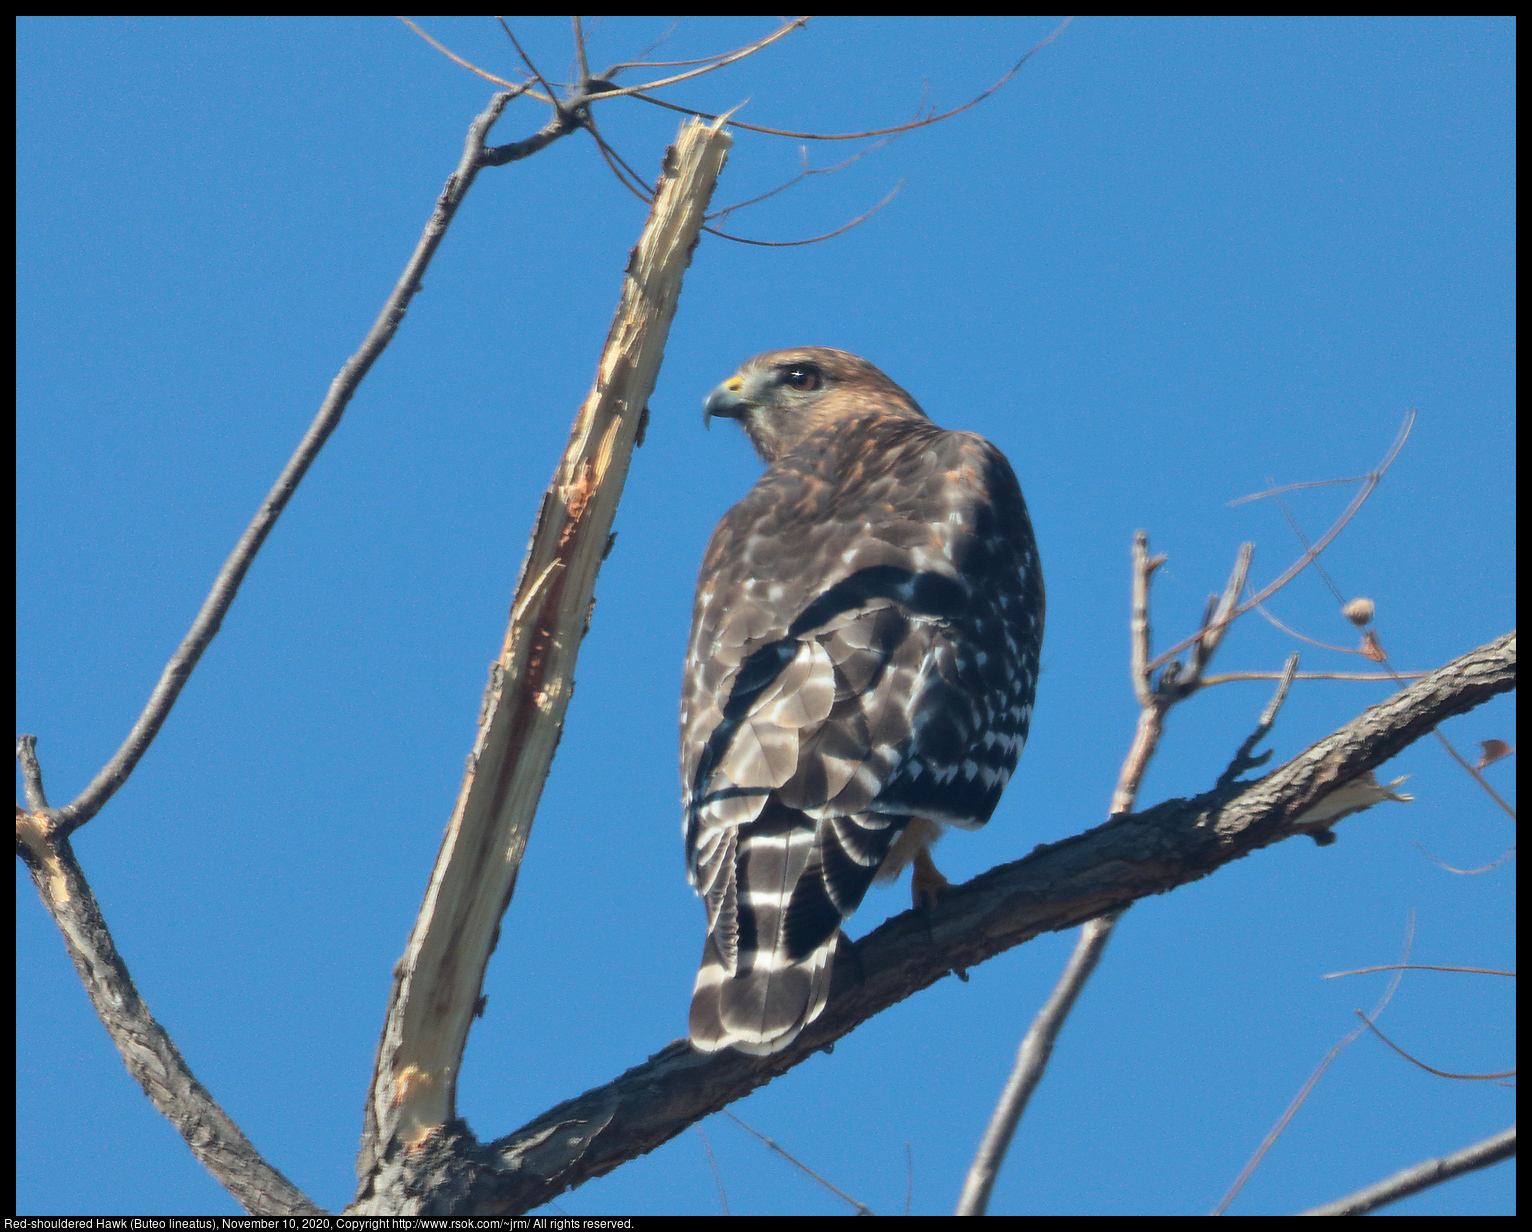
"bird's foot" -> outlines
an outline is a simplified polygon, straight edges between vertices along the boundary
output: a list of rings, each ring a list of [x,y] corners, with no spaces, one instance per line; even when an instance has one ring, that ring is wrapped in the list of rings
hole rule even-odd
[[[950,888],[950,882],[940,873],[926,848],[920,848],[914,856],[911,885],[914,910],[929,913],[935,910],[943,893]]]

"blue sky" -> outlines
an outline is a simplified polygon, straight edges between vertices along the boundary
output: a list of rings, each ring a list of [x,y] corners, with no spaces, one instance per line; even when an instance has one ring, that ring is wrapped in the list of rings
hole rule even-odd
[[[1011,457],[1033,511],[1048,589],[1048,641],[1031,744],[990,827],[950,836],[936,854],[954,881],[1101,822],[1136,715],[1127,673],[1127,548],[1138,527],[1170,558],[1154,589],[1159,646],[1188,632],[1246,538],[1263,584],[1301,549],[1273,503],[1228,504],[1266,485],[1364,473],[1418,407],[1409,446],[1324,563],[1342,592],[1376,600],[1379,636],[1398,669],[1432,668],[1514,627],[1513,24],[1509,19],[1078,19],[994,98],[731,218],[742,235],[790,240],[831,230],[905,184],[873,220],[825,244],[762,249],[705,237],[696,252],[621,508],[568,720],[465,1060],[458,1110],[489,1141],[682,1035],[704,917],[683,876],[675,756],[676,703],[697,563],[711,527],[760,470],[731,424],[703,434],[700,400],[750,353],[811,342],[867,355],[946,426],[984,433]],[[330,1210],[349,1200],[362,1103],[388,990],[454,798],[532,516],[590,380],[643,213],[580,133],[530,160],[481,174],[399,332],[285,515],[157,744],[75,846],[141,991],[215,1097],[292,1181]],[[53,803],[67,803],[119,744],[227,553],[392,285],[490,89],[391,20],[178,20],[26,19],[18,27],[18,730],[35,733]],[[991,1210],[1016,1214],[1196,1214],[1210,1209],[1321,1057],[1377,999],[1386,975],[1322,981],[1322,973],[1396,961],[1413,912],[1415,962],[1513,967],[1513,863],[1474,878],[1441,870],[1489,864],[1514,843],[1507,818],[1428,740],[1384,768],[1417,798],[1342,822],[1335,846],[1285,842],[1128,913],[1066,1031],[1010,1156]],[[1044,937],[900,1005],[733,1109],[880,1214],[912,1211],[947,1213],[1023,1029],[1056,978],[1073,934]],[[18,1212],[39,1214],[238,1213],[124,1071],[18,863]],[[754,60],[669,92],[670,100],[792,130],[845,131],[892,124],[984,89],[1059,19],[819,19]],[[1340,1056],[1232,1210],[1287,1214],[1494,1133],[1515,1119],[1510,1089],[1436,1079],[1365,1039]],[[1513,1054],[1510,980],[1409,972],[1379,1026],[1439,1069],[1507,1069]],[[1255,721],[1269,685],[1212,688],[1177,711],[1139,803],[1206,790]],[[557,1202],[568,1213],[716,1213],[719,1189],[695,1130]],[[721,1116],[703,1123],[734,1213],[836,1213],[847,1208]],[[1280,763],[1387,693],[1375,683],[1299,685],[1270,739]],[[756,196],[797,170],[800,143],[740,132],[715,204]],[[1514,1163],[1393,1206],[1398,1215],[1512,1212]],[[597,111],[606,136],[649,175],[680,117],[624,101]],[[1309,572],[1272,602],[1273,614],[1321,642],[1355,642],[1323,582]],[[750,41],[770,22],[685,19],[662,54],[682,60]],[[1274,669],[1296,644],[1252,615],[1225,642],[1220,668]],[[513,68],[505,38],[487,20],[430,19],[430,32],[486,68]],[[531,55],[562,79],[573,55],[564,19],[515,19]],[[633,18],[594,29],[593,61],[632,59],[668,22]],[[1462,749],[1515,735],[1512,701],[1502,698],[1443,729]],[[1350,490],[1323,487],[1290,500],[1308,535],[1328,526]],[[858,936],[909,902],[904,887],[872,893],[850,927]],[[509,109],[492,139],[524,137],[546,117],[529,99]],[[1305,670],[1365,668],[1362,660],[1302,645]],[[818,167],[863,145],[813,146]]]

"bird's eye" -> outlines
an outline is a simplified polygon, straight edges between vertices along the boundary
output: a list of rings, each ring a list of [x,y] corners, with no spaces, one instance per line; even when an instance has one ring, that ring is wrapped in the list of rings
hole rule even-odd
[[[817,390],[822,385],[822,377],[820,371],[812,365],[800,365],[787,370],[784,374],[783,381],[791,388],[802,391],[810,391]]]

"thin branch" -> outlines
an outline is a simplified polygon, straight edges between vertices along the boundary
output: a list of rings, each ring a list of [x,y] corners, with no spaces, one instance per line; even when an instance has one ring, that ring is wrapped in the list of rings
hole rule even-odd
[[[598,149],[614,176],[623,187],[645,204],[653,204],[653,191],[638,175],[616,150],[609,145],[599,131],[592,116],[587,116],[585,126],[597,144]]]
[[[1229,765],[1216,783],[1221,787],[1231,784],[1248,770],[1264,765],[1270,758],[1273,751],[1269,749],[1260,756],[1252,756],[1256,744],[1268,734],[1272,727],[1294,679],[1299,661],[1298,653],[1294,653],[1289,657],[1274,694],[1258,721],[1257,726],[1236,752]]]
[[[753,1135],[774,1151],[782,1156],[829,1191],[853,1207],[859,1215],[870,1216],[876,1214],[864,1204],[844,1192],[787,1151],[772,1139],[764,1135],[734,1114],[724,1109],[723,1114]]]
[[[1368,474],[1351,477],[1300,482],[1270,488],[1264,491],[1244,496],[1228,502],[1226,507],[1231,508],[1251,502],[1276,496],[1297,490],[1362,482],[1368,479]]]
[[[1393,682],[1421,678],[1429,673],[1422,671],[1412,671],[1393,674],[1379,673],[1313,672],[1298,672],[1294,674],[1294,680],[1317,680]],[[1285,673],[1278,671],[1242,671],[1205,676],[1201,682],[1204,687],[1233,682],[1280,680]]]
[[[1444,870],[1457,875],[1474,876],[1490,871],[1511,859],[1516,853],[1516,848],[1512,847],[1500,857],[1490,863],[1475,869],[1461,869],[1448,865],[1419,843],[1414,842],[1418,849],[1429,859]]]
[[[1274,496],[1279,509],[1303,548],[1308,549],[1311,545],[1282,496]],[[1332,594],[1338,606],[1344,609],[1347,601],[1317,558],[1312,562],[1314,568]]]
[[[807,239],[788,241],[767,241],[751,239],[730,234],[709,226],[704,226],[702,230],[728,240],[749,245],[775,247],[799,246],[821,242],[844,233],[859,225],[890,203],[902,188],[906,180],[902,180],[876,205],[861,215],[833,231]]]
[[[1269,612],[1264,605],[1258,605],[1255,610],[1276,627],[1294,638],[1324,649],[1339,653],[1366,656],[1362,650],[1325,643],[1297,632],[1285,624]]]
[[[1457,751],[1444,734],[1439,731],[1434,735],[1445,750],[1514,821],[1517,815],[1509,804],[1495,791],[1479,772],[1479,767],[1472,766]],[[1389,673],[1397,680],[1403,680],[1393,671],[1372,630],[1365,632],[1362,649],[1353,650],[1337,647],[1327,648],[1362,656],[1382,663]],[[1280,495],[1271,492],[1294,534],[1306,550],[1310,548],[1307,538]],[[1318,560],[1316,555],[1313,565],[1343,611],[1351,617],[1345,598]],[[1324,645],[1291,630],[1262,608],[1262,614],[1275,625],[1294,636],[1317,645]],[[1357,623],[1364,626],[1372,620],[1372,605],[1370,601],[1362,600],[1367,610],[1365,616]]]
[[[1350,1032],[1328,1051],[1270,1130],[1221,1200],[1209,1214],[1215,1216],[1223,1215],[1316,1086],[1323,1075],[1339,1054],[1362,1034],[1363,1028],[1359,1027]],[[1372,1017],[1376,1018],[1386,1007],[1397,989],[1403,972],[1396,972],[1375,1007]],[[1404,947],[1406,959],[1413,943],[1414,916],[1411,912]]]
[[[802,147],[802,159],[805,167],[800,173],[771,190],[757,196],[729,206],[715,212],[709,216],[709,221],[722,218],[733,212],[768,199],[786,190],[809,176],[836,172],[846,167],[887,143],[892,138],[884,138],[832,166],[823,168],[810,168],[806,147]]]
[[[1516,1130],[1515,1126],[1452,1155],[1426,1161],[1397,1173],[1383,1181],[1338,1200],[1301,1212],[1305,1216],[1345,1216],[1366,1214],[1385,1205],[1472,1171],[1512,1158],[1516,1153]]]
[[[1148,596],[1153,574],[1168,558],[1163,554],[1150,558],[1148,551],[1148,537],[1145,531],[1137,531],[1134,537],[1132,549],[1133,566],[1130,617],[1130,672],[1136,696],[1143,707],[1152,703],[1153,692],[1149,669],[1149,661],[1152,651],[1152,637],[1149,616]]]
[[[363,343],[337,375],[312,423],[225,563],[186,636],[167,664],[146,706],[116,754],[73,802],[51,815],[57,835],[66,836],[93,818],[127,779],[155,737],[201,657],[219,629],[254,559],[327,439],[338,425],[352,396],[399,327],[427,268],[481,165],[484,136],[515,95],[515,91],[494,95],[487,108],[471,122],[457,170],[449,177],[411,257]]]
[[[1420,1068],[1434,1075],[1450,1079],[1472,1081],[1505,1079],[1516,1076],[1516,1070],[1482,1074],[1461,1074],[1444,1071],[1433,1067],[1419,1060],[1395,1044],[1376,1027],[1374,1023],[1359,1011],[1353,1011],[1369,1029],[1392,1050],[1405,1059]]]
[[[727,53],[713,64],[667,78],[642,83],[635,86],[617,88],[592,95],[591,99],[605,99],[624,96],[641,97],[648,101],[658,101],[647,97],[645,92],[674,84],[710,73],[743,59],[763,49],[804,25],[811,19],[808,15],[786,22],[774,32],[733,52]],[[715,122],[721,117],[706,114],[685,108],[674,108],[688,113],[697,118]]]
[[[556,111],[554,116],[537,132],[526,138],[498,146],[485,148],[480,155],[480,165],[484,167],[497,167],[529,157],[559,139],[581,128],[585,115],[565,109]],[[536,92],[523,86],[520,91],[534,97]]]
[[[1082,935],[1050,997],[1036,1016],[1020,1044],[1011,1075],[1005,1085],[968,1172],[954,1215],[961,1216],[985,1216],[992,1191],[1020,1118],[1047,1065],[1056,1037],[1101,955],[1120,913],[1085,923]]]
[[[685,62],[709,65],[693,72],[630,87],[603,89],[588,96],[587,101],[627,96],[644,97],[642,92],[696,77],[738,61],[760,50],[805,24],[810,17],[802,17],[786,23],[773,33],[734,51],[696,61]],[[464,59],[427,34],[415,23],[401,16],[401,21],[433,47],[461,66],[489,81],[506,86],[513,84]],[[529,92],[530,96],[559,108],[563,107],[554,89],[535,69],[503,18],[496,17],[522,58],[547,93]],[[640,66],[636,62],[632,64],[618,64],[607,70],[601,82],[612,77],[625,68]],[[667,104],[675,109],[714,122],[718,117]]]
[[[482,69],[456,54],[426,33],[419,25],[405,17],[399,15],[398,19],[434,48],[458,64],[486,80],[505,87],[527,92],[540,101],[551,102],[555,100],[528,90],[530,79],[519,83],[513,83]]]
[[[552,86],[546,81],[521,46],[503,17],[495,18],[504,30],[528,70],[543,87],[547,95],[546,99],[561,116],[565,110],[565,105],[558,97]]]
[[[673,32],[678,22],[678,18],[660,39],[650,45],[640,56],[638,60],[618,63],[607,69],[604,75],[609,78],[630,68],[652,67],[656,68],[673,67],[687,67],[695,65],[712,64],[733,55],[734,51],[717,53],[709,56],[686,60],[662,62],[645,60],[648,54],[666,41]]]
[[[702,1140],[719,1195],[723,1214],[726,1218],[731,1214],[721,1173],[709,1140],[702,1126],[699,1124],[694,1127]]]
[[[36,736],[22,733],[17,739],[17,758],[23,774],[24,794],[30,810],[34,813],[45,813],[48,808],[40,764],[35,754]]]
[[[67,949],[92,1004],[129,1070],[159,1111],[174,1124],[195,1156],[251,1215],[282,1216],[326,1214],[262,1156],[195,1077],[177,1047],[143,1002],[117,949],[67,838],[40,824],[38,817],[18,815],[18,848],[44,904],[61,931]]]
[[[587,60],[586,43],[580,15],[572,15],[571,19],[579,69],[581,87],[590,80],[589,64]]]
[[[1504,811],[1514,821],[1517,817],[1515,809],[1490,785],[1481,772],[1464,759],[1442,733],[1438,731],[1433,734],[1441,745]]]
[[[1469,973],[1504,976],[1514,978],[1516,973],[1512,971],[1469,967],[1416,964],[1390,964],[1325,974],[1319,978],[1330,979],[1389,970],[1425,970],[1446,972]]]
[[[1182,683],[1189,693],[1192,686],[1200,686],[1203,672],[1221,643],[1232,619],[1231,615],[1245,586],[1255,546],[1248,542],[1241,545],[1222,594],[1214,601],[1210,598],[1202,629],[1194,640],[1190,679]]]
[[[784,130],[751,124],[737,120],[730,121],[733,126],[769,135],[782,136],[798,139],[828,141],[861,139],[902,133],[940,122],[970,109],[1003,87],[1034,54],[1054,41],[1073,20],[1068,16],[1051,34],[1022,56],[1006,74],[988,89],[966,103],[941,114],[893,127],[849,133],[827,134]],[[630,88],[634,96],[647,103],[707,119],[718,119],[708,113],[674,104],[639,92],[668,82],[657,82]]]
[[[680,18],[675,16],[665,31],[641,53],[638,61],[613,65],[602,75],[611,78],[630,67],[641,67],[647,56],[670,39],[678,25]],[[668,67],[681,66],[680,61],[673,64],[657,62],[655,67]],[[718,55],[686,63],[702,63],[722,57]]]
[[[1122,765],[1110,807],[1113,816],[1133,809],[1144,773],[1163,732],[1165,718],[1172,707],[1200,687],[1201,675],[1221,642],[1227,616],[1245,585],[1253,550],[1251,543],[1242,545],[1221,596],[1209,597],[1189,672],[1184,676],[1167,668],[1157,685],[1152,682],[1146,661],[1150,653],[1149,591],[1153,573],[1166,558],[1149,556],[1147,532],[1138,531],[1133,539],[1130,620],[1131,675],[1141,707],[1134,738]],[[1023,1038],[1011,1073],[968,1172],[956,1215],[983,1214],[1018,1122],[1044,1072],[1059,1032],[1123,913],[1125,907],[1086,922],[1056,987]],[[1245,755],[1271,726],[1290,685],[1297,656],[1288,662],[1288,675],[1264,712],[1256,733],[1236,755],[1235,764],[1245,769],[1267,759],[1251,760]],[[1216,788],[1226,789],[1235,777],[1226,773]]]
[[[1323,536],[1281,575],[1251,598],[1232,610],[1224,623],[1229,623],[1264,601],[1294,578],[1327,547],[1356,514],[1403,448],[1416,417],[1416,410],[1410,409],[1393,443],[1377,467],[1365,477],[1362,488]],[[1202,635],[1200,631],[1164,652],[1150,664],[1151,670],[1162,665],[1175,654],[1192,644]]]

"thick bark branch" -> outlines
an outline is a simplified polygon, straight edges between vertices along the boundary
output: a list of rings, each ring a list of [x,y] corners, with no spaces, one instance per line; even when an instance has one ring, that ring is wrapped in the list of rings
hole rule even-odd
[[[481,710],[479,733],[407,951],[398,966],[366,1107],[355,1212],[436,1214],[450,1186],[427,1157],[438,1151],[442,1127],[453,1121],[458,1070],[489,957],[495,946],[571,695],[577,653],[590,619],[595,583],[635,443],[641,431],[688,265],[731,140],[719,127],[692,122],[666,154],[662,181],[643,234],[631,254],[619,303],[591,392],[576,418],[568,447],[541,505],[513,601],[510,625]]]
[[[824,1013],[790,1048],[768,1057],[695,1052],[678,1040],[611,1082],[556,1107],[506,1138],[479,1147],[460,1122],[448,1127],[457,1144],[452,1214],[520,1214],[665,1142],[669,1138],[829,1046],[862,1022],[955,971],[964,971],[1044,932],[1065,929],[1207,875],[1258,848],[1307,832],[1323,844],[1339,817],[1384,797],[1375,789],[1361,790],[1357,781],[1446,720],[1516,687],[1515,632],[1465,655],[1373,707],[1264,778],[1113,818],[1105,824],[951,888],[927,918],[908,912],[892,919],[855,944],[858,962],[838,963],[836,985]]]

